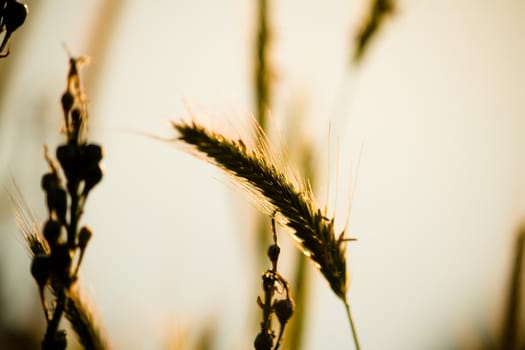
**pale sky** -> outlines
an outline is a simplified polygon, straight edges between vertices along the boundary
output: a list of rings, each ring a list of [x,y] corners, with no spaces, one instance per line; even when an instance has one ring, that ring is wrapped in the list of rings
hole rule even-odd
[[[286,129],[286,119],[294,108],[304,110],[303,130],[316,147],[322,183],[316,191],[321,206],[326,198],[326,180],[339,195],[337,203],[329,202],[341,227],[348,216],[350,178],[359,175],[353,199],[349,233],[360,240],[349,245],[348,256],[351,279],[349,298],[364,349],[444,349],[470,339],[484,330],[499,326],[515,230],[525,214],[524,120],[525,112],[525,4],[521,1],[402,1],[358,68],[348,68],[350,35],[358,24],[360,5],[354,1],[286,1],[273,2],[273,58],[276,69],[275,105],[271,112],[279,128]],[[253,113],[251,98],[251,51],[254,7],[246,1],[123,1],[109,38],[91,37],[97,31],[94,14],[103,1],[70,2],[57,0],[34,6],[21,35],[27,38],[18,44],[14,35],[11,60],[17,60],[0,114],[1,154],[5,167],[2,180],[12,175],[21,186],[28,202],[44,219],[44,200],[38,184],[46,166],[42,158],[42,144],[57,145],[60,111],[58,99],[65,86],[67,59],[60,44],[64,42],[74,54],[91,54],[93,63],[83,71],[91,104],[92,137],[105,147],[105,178],[89,198],[83,220],[95,231],[82,267],[82,284],[102,318],[116,349],[160,349],[171,330],[193,330],[203,326],[210,317],[217,319],[222,349],[249,349],[257,331],[247,320],[254,310],[260,281],[251,260],[252,214],[248,198],[218,171],[171,145],[140,136],[139,132],[174,137],[168,121],[189,116],[186,104],[214,126],[226,128]],[[351,336],[343,307],[312,267],[312,294],[305,349],[352,349]],[[14,231],[0,237],[5,248],[2,258],[10,309],[14,323],[26,321],[38,291],[28,272],[29,259]],[[282,238],[285,251],[295,249],[286,238]],[[106,38],[109,44],[102,52],[95,50]],[[326,154],[334,159],[328,176]],[[301,137],[297,128],[289,140]]]

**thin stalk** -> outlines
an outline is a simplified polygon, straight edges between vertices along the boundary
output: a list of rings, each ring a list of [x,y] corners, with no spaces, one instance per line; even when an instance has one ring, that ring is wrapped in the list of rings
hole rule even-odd
[[[270,89],[271,91],[269,72],[268,52],[269,40],[268,17],[268,0],[257,0],[257,25],[256,40],[253,55],[253,67],[254,71],[253,84],[253,88],[256,111],[255,117],[262,130],[266,130],[267,126],[267,112],[270,107]],[[268,246],[270,241],[267,234],[269,227],[265,217],[258,216],[255,230],[256,238],[256,249],[258,252],[257,271],[262,270],[266,263],[266,254],[265,250],[260,248]]]
[[[254,82],[254,88],[256,104],[256,119],[263,130],[265,130],[267,126],[267,112],[271,102],[270,65],[268,57],[269,46],[270,38],[268,20],[268,0],[258,0],[258,16],[257,21],[258,23],[254,62],[255,73]]]
[[[343,302],[345,306],[347,317],[349,322],[353,337],[356,350],[360,350],[361,349],[359,340],[357,332],[351,311],[349,302],[345,299],[343,299]]]
[[[523,263],[525,255],[525,228],[521,228],[515,242],[515,250],[511,270],[511,274],[509,278],[509,287],[506,303],[506,309],[504,319],[501,341],[501,349],[518,349],[519,333],[520,294],[521,295],[523,271]]]
[[[265,292],[265,297],[263,311],[263,317],[262,328],[265,329],[271,329],[271,315],[272,313],[271,304],[273,296],[273,291],[267,290]]]
[[[57,344],[58,340],[58,329],[63,312],[64,314],[65,307],[67,300],[67,296],[65,290],[61,289],[57,294],[56,306],[53,315],[52,319],[49,321],[42,345],[42,350],[52,350],[60,348],[60,345]]]
[[[279,335],[277,336],[277,340],[273,349],[274,350],[279,350],[280,345],[281,347],[281,342],[283,338],[284,333],[284,329],[285,325],[281,325],[281,327],[279,329]]]
[[[286,328],[282,325],[281,325],[278,336],[276,342],[276,344],[273,350],[278,350],[281,344],[282,337],[284,333],[284,328]]]
[[[308,313],[307,303],[310,294],[308,286],[309,274],[307,259],[301,252],[297,252],[295,264],[295,268],[293,284],[295,292],[294,293],[294,298],[296,306],[294,313],[294,317],[290,320],[287,332],[287,340],[284,345],[284,349],[292,350],[293,349],[302,349],[304,324],[309,316]]]
[[[354,42],[354,51],[352,59],[352,63],[356,65],[361,62],[365,53],[368,49],[371,41],[376,37],[379,30],[384,24],[386,18],[395,12],[396,8],[396,0],[375,0],[370,3],[370,8],[360,27],[357,34],[353,40]]]
[[[75,240],[77,233],[78,222],[79,216],[79,204],[78,187],[78,183],[76,180],[67,186],[70,191],[71,202],[70,213],[70,223],[67,228],[67,244],[70,249],[75,249]]]
[[[294,312],[294,318],[292,319],[288,328],[288,341],[285,348],[290,350],[303,348],[303,332],[308,316],[309,318],[307,303],[310,295],[308,286],[309,274],[307,259],[301,252],[297,252],[295,262],[295,269],[293,282],[295,290],[294,297],[296,304],[296,308]],[[316,172],[313,165],[313,154],[311,144],[304,144],[304,146],[299,146],[302,150],[300,160],[300,164],[302,171],[309,180],[312,188],[316,188]]]

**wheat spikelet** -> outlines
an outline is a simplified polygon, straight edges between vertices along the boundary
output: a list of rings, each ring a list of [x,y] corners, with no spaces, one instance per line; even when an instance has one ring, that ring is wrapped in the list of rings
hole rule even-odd
[[[173,127],[179,132],[179,139],[192,147],[199,155],[203,155],[207,160],[235,177],[244,186],[261,195],[272,209],[283,216],[285,225],[292,229],[293,236],[298,242],[303,251],[314,263],[328,282],[334,293],[342,300],[346,302],[347,280],[345,250],[346,240],[342,236],[336,237],[334,231],[334,220],[325,217],[320,210],[314,206],[312,193],[303,186],[296,184],[282,171],[276,166],[268,161],[269,157],[257,147],[249,151],[241,140],[232,140],[220,134],[210,131],[195,122],[172,122]]]

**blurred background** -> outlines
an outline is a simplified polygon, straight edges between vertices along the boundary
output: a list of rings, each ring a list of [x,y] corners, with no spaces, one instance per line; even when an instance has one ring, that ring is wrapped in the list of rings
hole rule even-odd
[[[239,132],[249,138],[243,127],[250,118],[263,119],[277,149],[286,148],[289,162],[312,180],[320,208],[327,205],[341,230],[349,217],[349,235],[359,239],[347,248],[351,282],[348,296],[364,349],[498,349],[509,328],[509,314],[515,314],[513,329],[525,329],[525,316],[518,303],[525,293],[520,287],[519,233],[525,212],[525,1],[432,0],[376,1],[353,0],[307,1],[176,0],[172,1],[27,1],[30,11],[25,24],[12,35],[9,57],[0,60],[0,219],[0,349],[37,348],[45,327],[36,285],[29,272],[30,258],[16,226],[10,194],[18,186],[25,201],[43,223],[47,214],[39,179],[48,167],[43,157],[43,143],[54,149],[63,140],[59,132],[62,115],[59,99],[65,88],[69,60],[62,43],[75,55],[89,54],[92,63],[83,69],[82,78],[90,104],[90,139],[105,146],[105,177],[88,199],[83,220],[95,231],[82,264],[80,283],[115,349],[251,349],[260,317],[255,297],[261,294],[260,275],[269,265],[257,235],[260,218],[246,195],[217,170],[179,150],[174,144],[145,136],[176,137],[168,121],[194,117],[211,128]],[[297,250],[284,230],[280,230],[281,253],[280,272],[290,280],[292,293],[304,293],[302,341],[283,345],[289,349],[352,349],[353,345],[343,305],[334,296],[321,276],[309,262],[301,269],[307,277],[297,289]],[[253,84],[263,56],[267,68],[265,85]],[[261,23],[266,23],[268,30],[261,57]],[[525,349],[523,332],[517,334],[514,348]],[[259,14],[261,4],[267,3],[265,22]]]

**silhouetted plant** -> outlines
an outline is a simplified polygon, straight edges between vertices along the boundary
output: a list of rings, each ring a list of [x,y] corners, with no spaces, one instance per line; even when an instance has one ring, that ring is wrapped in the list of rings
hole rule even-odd
[[[8,46],[9,40],[13,32],[16,30],[24,23],[28,13],[28,8],[25,4],[18,2],[15,0],[2,0],[0,3],[0,34],[3,34],[4,36],[0,45],[0,58],[7,57],[10,53]]]
[[[292,316],[294,311],[294,303],[291,297],[288,282],[277,270],[278,259],[280,254],[280,248],[277,242],[277,237],[275,229],[275,220],[272,215],[272,231],[273,243],[268,247],[267,255],[272,265],[271,269],[267,270],[262,276],[264,299],[258,297],[257,302],[261,308],[263,317],[262,316],[261,328],[254,341],[254,346],[256,350],[269,350],[273,349],[276,350],[279,348],[286,324]],[[279,322],[280,328],[277,338],[274,343],[275,333],[272,327],[272,315],[276,316]],[[275,294],[285,294],[285,299],[279,299],[275,298]]]
[[[79,227],[86,200],[90,192],[102,179],[102,170],[100,163],[102,156],[102,148],[97,144],[87,142],[86,133],[88,119],[87,102],[80,83],[79,66],[87,61],[87,57],[70,57],[66,91],[62,96],[61,101],[64,115],[63,130],[66,136],[66,142],[56,148],[56,156],[58,163],[49,156],[47,146],[44,155],[50,169],[42,178],[41,184],[46,196],[46,203],[48,210],[48,218],[42,229],[43,239],[32,224],[25,225],[25,237],[33,257],[31,265],[31,272],[38,285],[41,302],[47,323],[47,327],[42,343],[42,350],[66,349],[67,344],[66,331],[59,329],[60,322],[64,313],[77,334],[80,342],[87,349],[102,349],[106,347],[91,313],[79,293],[74,287],[77,281],[79,268],[83,259],[87,245],[92,236],[92,230],[86,226]],[[45,291],[49,286],[53,295],[52,301],[47,299]]]

